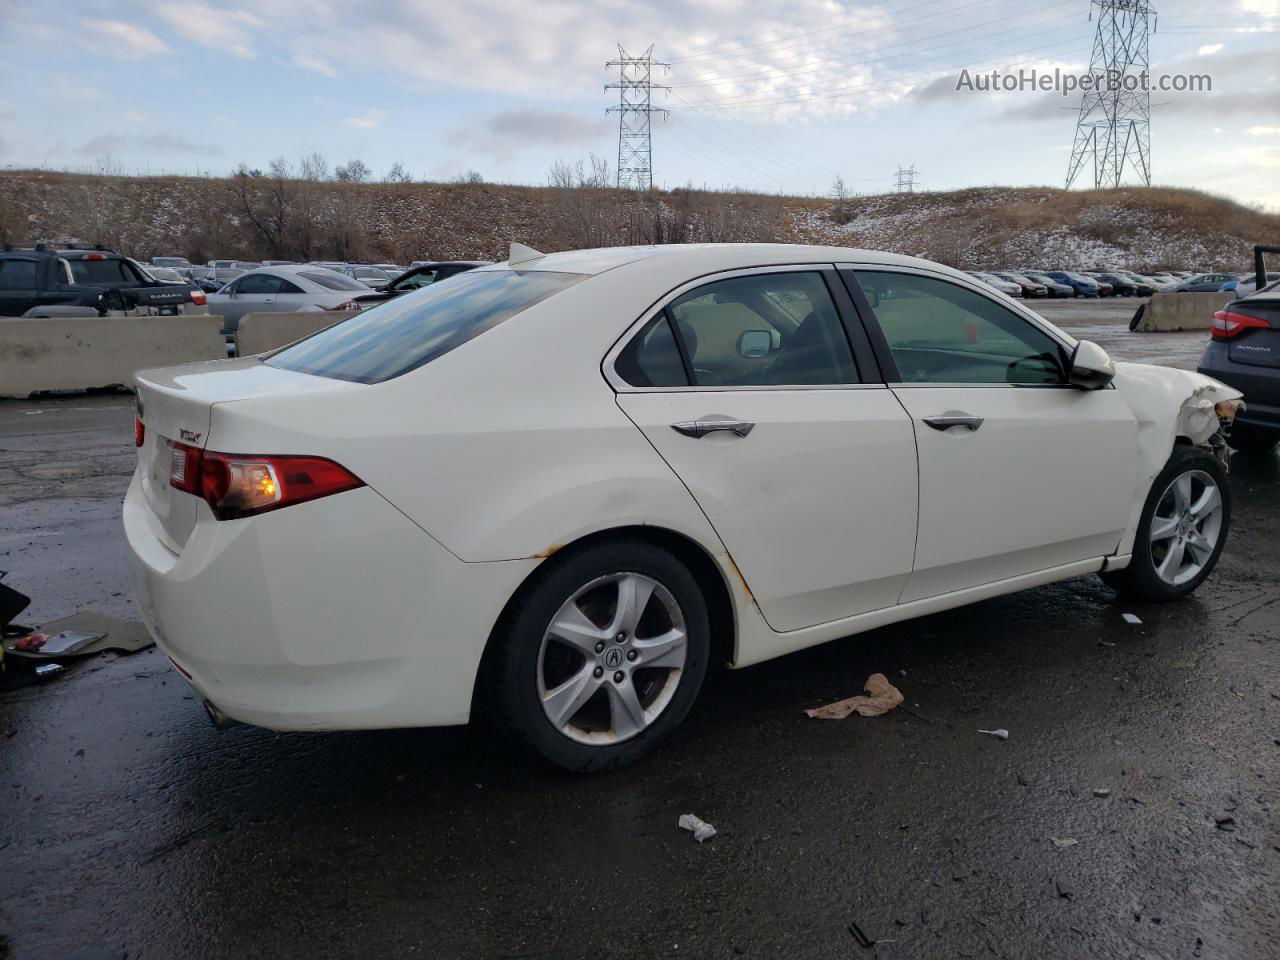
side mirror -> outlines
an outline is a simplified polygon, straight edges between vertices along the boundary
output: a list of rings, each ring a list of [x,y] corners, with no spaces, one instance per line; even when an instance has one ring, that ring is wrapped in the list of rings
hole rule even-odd
[[[1101,389],[1111,382],[1115,375],[1115,368],[1111,359],[1104,349],[1092,341],[1080,340],[1073,351],[1068,372],[1068,381],[1071,385],[1087,390]]]
[[[743,331],[738,338],[737,349],[739,356],[746,359],[758,359],[768,356],[773,346],[773,336],[770,330],[759,329]]]

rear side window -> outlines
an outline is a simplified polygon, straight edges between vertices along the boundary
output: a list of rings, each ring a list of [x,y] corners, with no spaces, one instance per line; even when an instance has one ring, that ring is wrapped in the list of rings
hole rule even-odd
[[[614,365],[616,373],[630,385],[638,387],[680,387],[689,385],[688,377],[666,314],[662,312],[649,322],[627,345],[619,354]]]
[[[368,292],[368,287],[340,273],[324,268],[313,271],[300,272],[300,276],[328,289],[338,291],[351,291]]]
[[[142,279],[133,272],[124,259],[75,259],[69,261],[75,282],[82,284],[107,286],[139,283]]]
[[[416,369],[534,305],[585,279],[585,275],[543,271],[525,272],[499,270],[466,273],[445,284],[434,284],[360,313],[279,352],[266,361],[270,365],[299,372],[364,383],[382,382]]]
[[[36,260],[6,259],[0,261],[0,290],[27,290],[34,289],[36,285]]]

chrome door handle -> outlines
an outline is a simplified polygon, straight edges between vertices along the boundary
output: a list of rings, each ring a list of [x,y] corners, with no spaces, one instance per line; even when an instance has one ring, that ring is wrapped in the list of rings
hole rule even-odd
[[[960,414],[947,413],[943,415],[923,418],[923,422],[936,430],[945,431],[952,427],[960,426],[966,428],[970,431],[976,431],[984,422],[983,418]]]
[[[709,418],[703,420],[685,421],[672,424],[671,428],[682,435],[694,438],[700,438],[708,434],[716,432],[730,432],[740,437],[745,437],[753,430],[755,423],[724,418]]]

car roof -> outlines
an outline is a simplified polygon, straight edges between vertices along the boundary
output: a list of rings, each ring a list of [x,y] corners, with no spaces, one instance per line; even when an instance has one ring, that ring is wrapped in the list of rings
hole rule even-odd
[[[913,267],[964,276],[961,272],[934,262],[904,255],[856,248],[794,244],[750,243],[708,243],[704,244],[678,244],[587,249],[548,254],[520,262],[514,268],[507,262],[481,266],[478,270],[552,271],[593,275],[619,268],[635,268],[641,264],[671,266],[672,262],[682,263],[693,275],[745,268],[799,264],[854,263],[861,265]]]

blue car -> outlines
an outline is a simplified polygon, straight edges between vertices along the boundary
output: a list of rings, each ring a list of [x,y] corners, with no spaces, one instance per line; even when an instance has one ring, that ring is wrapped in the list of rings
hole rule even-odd
[[[1078,273],[1063,271],[1044,271],[1046,275],[1054,280],[1068,285],[1073,288],[1075,296],[1098,297],[1101,290],[1100,285],[1093,279]]]

